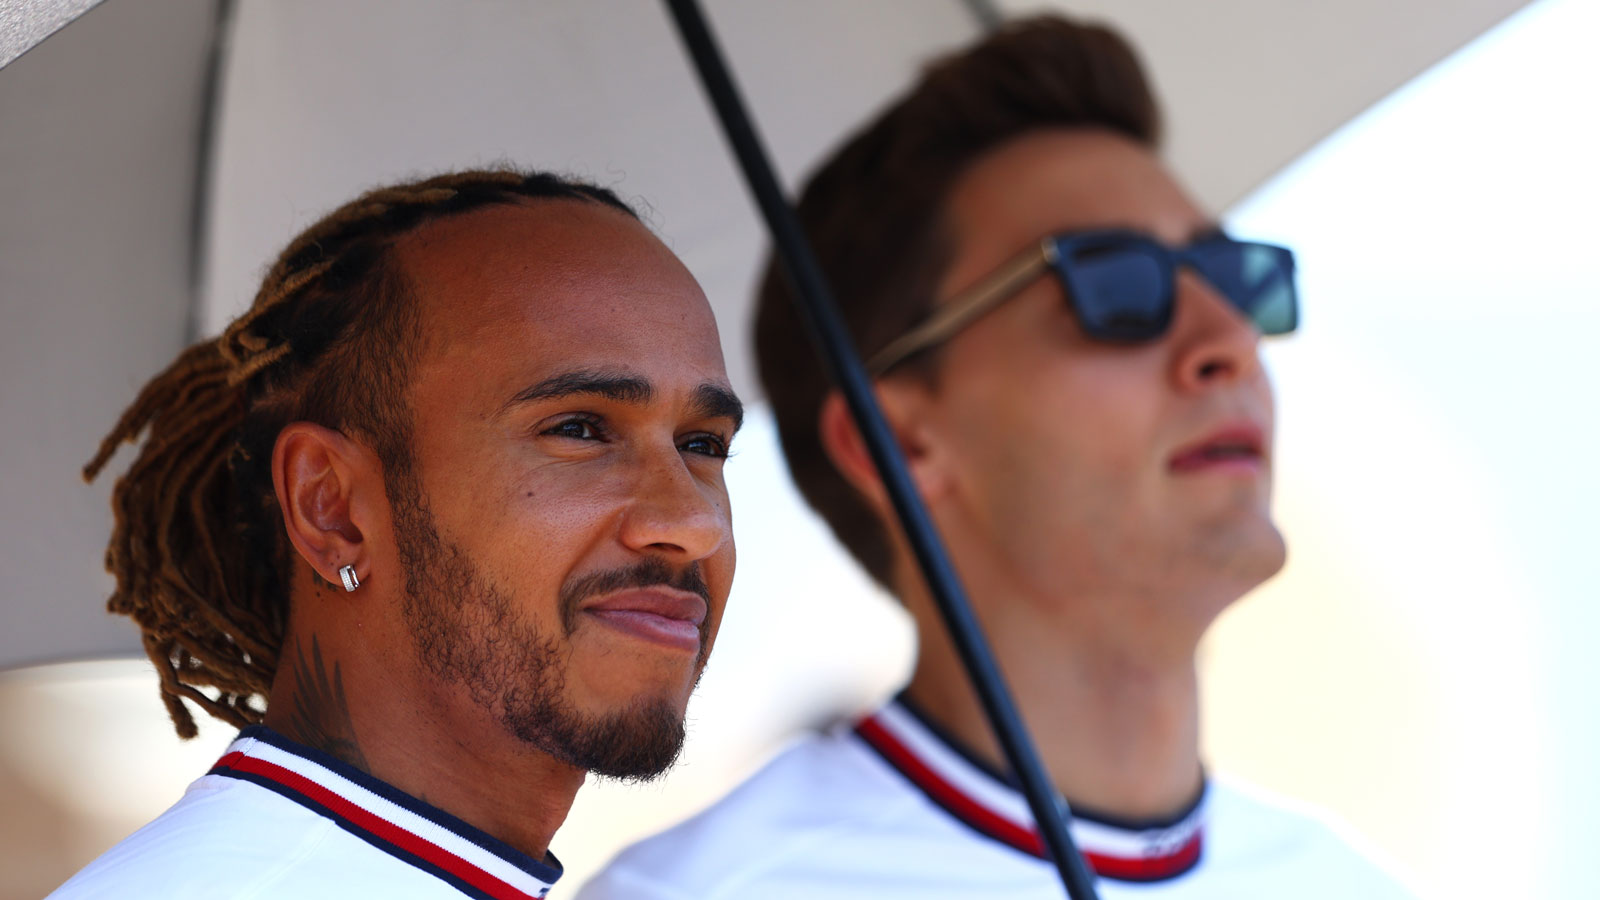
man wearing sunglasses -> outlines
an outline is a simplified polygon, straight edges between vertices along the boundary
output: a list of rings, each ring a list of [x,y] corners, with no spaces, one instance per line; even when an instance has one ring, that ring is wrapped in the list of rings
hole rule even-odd
[[[1075,815],[1071,830],[1099,878],[1101,897],[1402,897],[1407,892],[1318,821],[1208,776],[1198,753],[1197,643],[1219,612],[1281,568],[1286,547],[1270,516],[1274,401],[1257,349],[1263,335],[1293,331],[1298,313],[1290,251],[1231,238],[1192,202],[1157,157],[1157,109],[1133,53],[1115,33],[1049,18],[1019,23],[929,68],[920,82],[826,162],[805,188],[799,211],[875,381],[883,407],[1053,778]],[[904,539],[858,432],[806,344],[780,272],[768,268],[755,333],[762,374],[795,482],[859,562],[906,606],[921,636],[912,682],[881,710],[792,748],[707,813],[622,854],[586,897],[1054,897],[1062,890]]]

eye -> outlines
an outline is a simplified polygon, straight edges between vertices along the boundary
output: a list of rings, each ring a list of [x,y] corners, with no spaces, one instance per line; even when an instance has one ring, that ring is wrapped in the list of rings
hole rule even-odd
[[[687,436],[679,445],[680,450],[687,452],[720,459],[728,458],[729,452],[728,442],[722,438],[712,434],[701,433]]]
[[[598,421],[588,417],[576,416],[563,420],[540,433],[544,435],[590,441],[602,440],[604,436]]]

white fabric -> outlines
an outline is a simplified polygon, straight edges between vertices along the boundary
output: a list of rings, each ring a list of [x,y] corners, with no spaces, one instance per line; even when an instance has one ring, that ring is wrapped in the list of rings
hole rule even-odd
[[[213,771],[194,782],[174,806],[102,855],[46,899],[53,900],[104,898],[122,900],[265,900],[322,900],[378,897],[405,900],[445,900],[544,897],[555,877],[542,880],[511,860],[482,845],[497,843],[452,817],[373,779],[341,766],[258,727],[247,730]],[[231,758],[255,760],[316,784],[315,788],[298,781],[303,790],[327,789],[338,798],[316,794],[326,802],[351,804],[342,820],[307,807],[290,796],[255,782],[217,773]],[[463,861],[458,870],[477,880],[481,869],[502,883],[469,892],[373,843],[363,821],[427,854],[447,853]],[[271,743],[249,735],[269,734]]]
[[[631,898],[642,900],[726,900],[730,898],[866,898],[890,900],[960,895],[1060,900],[1064,892],[1052,865],[976,831],[937,805],[847,727],[798,742],[712,808],[676,827],[625,850],[579,892],[580,900]],[[1136,883],[1099,879],[1102,900],[1137,897],[1167,900],[1240,900],[1259,898],[1398,900],[1414,895],[1352,847],[1327,824],[1241,787],[1212,782],[1205,801],[1204,849],[1199,864],[1184,874],[1159,882]],[[1102,824],[1091,830],[1116,841],[1115,828]],[[997,781],[987,791],[1012,789]]]

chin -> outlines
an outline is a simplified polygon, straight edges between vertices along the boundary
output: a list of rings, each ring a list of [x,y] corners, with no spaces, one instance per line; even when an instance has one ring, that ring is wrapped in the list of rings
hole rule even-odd
[[[647,781],[667,772],[677,760],[685,738],[683,703],[656,696],[594,710],[578,710],[569,705],[530,707],[507,703],[501,722],[511,734],[531,748],[575,767],[600,776],[627,781]]]
[[[658,698],[641,700],[621,710],[594,717],[590,720],[587,755],[580,763],[581,767],[598,776],[630,782],[648,781],[667,773],[677,761],[686,737],[684,708],[682,704]]]
[[[1260,526],[1260,533],[1245,564],[1254,578],[1251,589],[1270,579],[1283,569],[1287,560],[1287,545],[1282,533],[1268,520]]]
[[[1285,564],[1287,552],[1284,538],[1270,520],[1260,518],[1248,523],[1233,523],[1232,527],[1215,527],[1206,529],[1205,538],[1191,549],[1186,575],[1181,575],[1170,586],[1186,599],[1183,604],[1198,631],[1203,632],[1223,611],[1277,574]]]
[[[1212,560],[1211,576],[1227,596],[1224,607],[1265,583],[1281,571],[1287,561],[1287,546],[1280,532],[1269,522],[1261,522],[1244,539],[1236,542],[1224,558]]]

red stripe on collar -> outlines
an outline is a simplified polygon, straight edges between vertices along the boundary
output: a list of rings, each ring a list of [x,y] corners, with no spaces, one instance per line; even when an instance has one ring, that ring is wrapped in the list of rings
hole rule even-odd
[[[1049,859],[1021,793],[965,758],[963,753],[925,725],[902,704],[893,705],[856,723],[855,733],[906,778],[955,818],[982,834],[1032,856]],[[1143,882],[1167,880],[1190,872],[1200,861],[1203,845],[1203,818],[1198,807],[1173,825],[1134,829],[1088,817],[1076,817],[1072,823],[1073,836],[1088,863],[1098,876],[1122,881]],[[928,752],[935,747],[945,752]]]
[[[213,768],[263,777],[324,807],[335,816],[393,846],[442,869],[496,900],[536,900],[533,895],[523,892],[433,843],[374,814],[315,782],[280,766],[234,752],[223,756]]]
[[[447,814],[366,774],[287,739],[260,725],[246,729],[209,773],[246,781],[275,792],[337,823],[342,829],[380,850],[444,881],[474,900],[537,900],[544,897],[561,870],[530,858]]]

